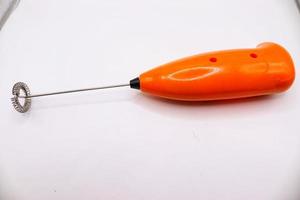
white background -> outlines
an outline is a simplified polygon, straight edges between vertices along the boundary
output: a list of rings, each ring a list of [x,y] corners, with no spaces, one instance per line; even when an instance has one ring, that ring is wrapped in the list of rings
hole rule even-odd
[[[179,0],[101,0],[23,0],[0,33],[0,200],[63,200],[67,199],[144,200],[200,200],[300,200],[300,83],[298,79],[287,93],[269,97],[211,103],[183,104],[148,97],[135,90],[124,88],[34,99],[31,111],[25,114],[16,113],[10,103],[11,89],[14,83],[20,81],[26,82],[34,93],[121,83],[125,83],[147,69],[181,57],[213,50],[254,47],[261,42],[270,41],[279,43],[287,48],[294,59],[299,78],[300,50],[300,14],[293,0],[254,0],[250,1],[232,0],[221,1]]]

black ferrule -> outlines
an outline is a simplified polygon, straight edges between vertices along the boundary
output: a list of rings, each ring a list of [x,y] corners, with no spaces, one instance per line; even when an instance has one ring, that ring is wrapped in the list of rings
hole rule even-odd
[[[140,89],[140,82],[139,78],[135,78],[131,80],[130,81],[130,87],[134,89]]]

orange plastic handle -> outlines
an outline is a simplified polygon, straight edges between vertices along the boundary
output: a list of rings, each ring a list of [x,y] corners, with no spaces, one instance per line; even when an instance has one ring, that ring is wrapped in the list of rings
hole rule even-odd
[[[284,48],[277,44],[273,43],[263,43],[252,49],[241,49],[220,51],[196,55],[175,61],[158,67],[144,73],[139,76],[140,88],[143,92],[157,96],[172,99],[190,101],[202,101],[211,100],[230,99],[255,96],[265,95],[282,92],[288,89],[293,83],[295,76],[295,72],[293,62],[290,55]]]

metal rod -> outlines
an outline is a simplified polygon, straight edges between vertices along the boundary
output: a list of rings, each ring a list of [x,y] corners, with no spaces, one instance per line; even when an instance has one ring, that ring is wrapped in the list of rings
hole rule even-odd
[[[295,0],[295,2],[299,12],[300,12],[300,0]]]
[[[88,88],[72,90],[62,91],[49,93],[45,93],[33,95],[27,96],[17,96],[20,98],[30,98],[46,96],[55,95],[70,93],[80,92],[87,91],[95,90],[106,89],[119,87],[123,87],[130,86],[130,84],[121,84],[117,85],[114,85],[98,87]]]
[[[17,6],[19,4],[19,0],[12,0],[12,2],[11,0],[7,6],[6,10],[2,13],[2,17],[0,13],[0,30],[1,30],[3,26],[9,17],[10,15]],[[2,3],[1,6],[3,6]]]

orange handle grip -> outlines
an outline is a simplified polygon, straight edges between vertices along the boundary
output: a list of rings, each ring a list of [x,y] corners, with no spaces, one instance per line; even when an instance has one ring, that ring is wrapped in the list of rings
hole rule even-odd
[[[175,61],[158,67],[144,73],[139,76],[140,88],[143,92],[170,99],[190,101],[202,101],[211,100],[230,99],[255,96],[265,95],[282,92],[288,89],[293,83],[295,76],[295,72],[293,62],[289,54],[284,48],[277,44],[271,43],[263,43],[252,49],[241,49],[220,51],[196,55]]]

